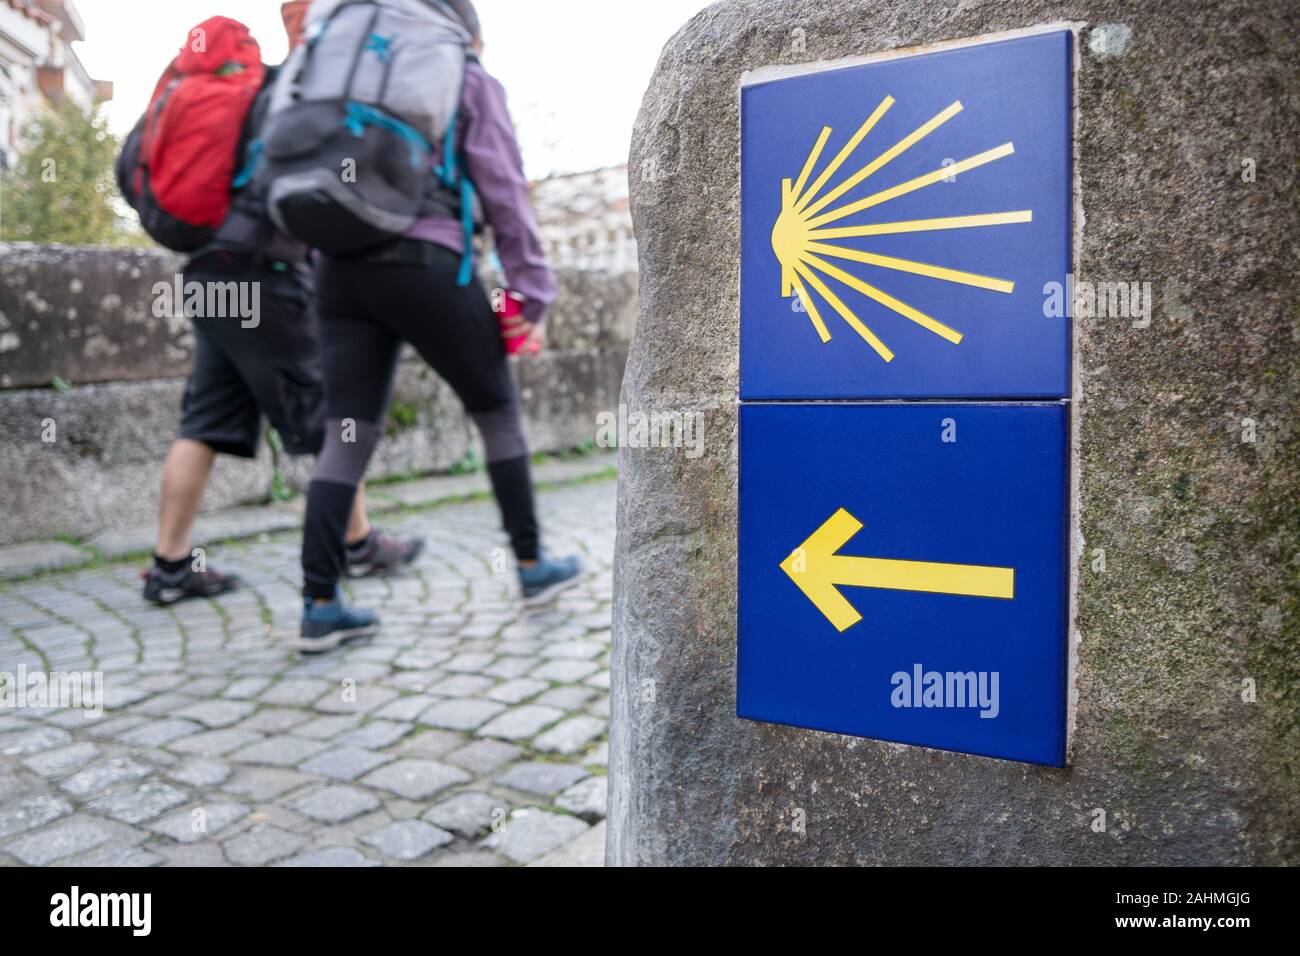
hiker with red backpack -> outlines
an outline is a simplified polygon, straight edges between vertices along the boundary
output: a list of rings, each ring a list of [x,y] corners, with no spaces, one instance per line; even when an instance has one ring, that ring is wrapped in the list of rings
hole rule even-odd
[[[186,296],[185,308],[194,330],[194,364],[185,389],[180,428],[164,463],[158,543],[144,580],[144,599],[163,606],[191,597],[210,597],[239,587],[239,578],[214,571],[191,548],[191,529],[217,453],[252,459],[257,454],[263,417],[269,420],[288,454],[317,454],[323,444],[324,416],[320,352],[313,315],[306,246],[280,232],[268,218],[265,193],[252,178],[259,132],[266,119],[276,70],[262,65],[259,46],[243,23],[217,16],[196,27],[157,85],[148,110],[126,142],[116,168],[120,187],[150,235],[167,248],[190,254],[179,286],[221,290],[248,286],[257,294],[237,298],[258,304],[256,317],[209,314],[204,303],[221,302],[222,296]],[[418,556],[423,542],[395,540],[368,525],[363,494],[358,494],[346,522],[348,574],[358,576],[408,564]],[[305,2],[283,5],[290,34]]]
[[[403,343],[409,343],[458,395],[482,436],[490,481],[514,553],[524,602],[534,605],[579,582],[581,567],[577,557],[554,558],[542,548],[517,391],[507,360],[507,349],[532,353],[543,343],[543,321],[557,289],[542,250],[503,89],[477,62],[482,45],[480,22],[470,0],[315,0],[307,14],[305,45],[294,51],[277,80],[261,152],[271,217],[282,229],[322,252],[315,269],[326,398],[326,437],[310,483],[303,544],[304,596],[301,643],[327,649],[378,626],[375,613],[346,606],[336,586],[346,562],[345,539],[348,511],[382,431],[391,385]],[[501,325],[475,272],[476,236],[486,224],[492,228],[496,251],[531,330],[524,337]]]

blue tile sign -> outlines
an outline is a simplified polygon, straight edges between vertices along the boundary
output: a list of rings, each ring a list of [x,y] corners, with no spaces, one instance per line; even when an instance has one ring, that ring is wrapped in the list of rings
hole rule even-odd
[[[1065,761],[1067,555],[1067,405],[1059,403],[745,404],[740,409],[740,475],[738,713],[739,717],[1058,766]]]
[[[747,83],[741,90],[741,259],[737,714],[743,718],[1054,766],[1067,761],[1072,334],[1069,321],[1045,306],[1050,288],[1067,289],[1072,259],[1072,33],[1054,30]]]
[[[740,383],[742,400],[937,398],[1044,399],[1068,397],[1070,390],[1070,319],[1044,315],[1045,284],[1065,282],[1071,258],[1071,33],[1060,31],[908,56],[748,85],[742,89],[741,174],[742,226]]]

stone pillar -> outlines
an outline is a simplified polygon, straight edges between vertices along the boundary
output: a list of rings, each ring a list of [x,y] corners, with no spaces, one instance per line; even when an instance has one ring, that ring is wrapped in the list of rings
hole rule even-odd
[[[630,156],[633,211],[640,252],[640,319],[622,391],[627,410],[669,407],[705,415],[704,456],[692,460],[663,449],[623,449],[621,464],[615,612],[608,861],[613,864],[1247,864],[1300,862],[1300,463],[1294,429],[1300,380],[1294,148],[1299,139],[1293,6],[1286,1],[959,4],[909,0],[717,2],[692,20],[666,46],[643,103]],[[739,83],[744,72],[766,66],[836,60],[1052,23],[1076,29],[1077,280],[1152,282],[1151,322],[1077,318],[1074,349],[1079,417],[1070,766],[1052,769],[736,719],[737,397],[739,249]]]

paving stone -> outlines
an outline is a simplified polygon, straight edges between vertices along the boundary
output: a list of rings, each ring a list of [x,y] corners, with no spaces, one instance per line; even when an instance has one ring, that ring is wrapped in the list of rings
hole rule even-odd
[[[167,775],[179,783],[198,788],[215,786],[225,781],[231,775],[231,767],[224,762],[203,758],[190,758],[167,771]]]
[[[353,659],[340,663],[327,672],[327,676],[331,677],[338,681],[350,680],[357,685],[388,675],[390,668],[385,664],[372,661],[358,660]]]
[[[435,704],[420,716],[419,723],[444,729],[466,731],[473,730],[505,710],[504,705],[489,701],[470,699],[452,699]]]
[[[336,743],[370,749],[387,747],[408,734],[413,730],[413,724],[384,720],[373,720],[360,727],[338,737]]]
[[[154,781],[143,784],[138,788],[111,793],[88,803],[89,809],[129,824],[138,824],[150,820],[187,801],[186,793],[164,783]]]
[[[150,847],[165,859],[164,866],[171,867],[202,868],[208,869],[217,868],[226,868],[232,866],[224,857],[218,844],[206,841],[192,844],[165,843],[155,843]]]
[[[453,834],[421,820],[407,819],[392,823],[362,837],[362,842],[396,859],[408,861],[420,858],[436,848],[451,843],[454,839]]]
[[[15,774],[0,771],[0,805],[27,792],[28,788]]]
[[[483,671],[484,674],[501,678],[516,678],[524,674],[539,663],[534,657],[507,656],[499,659]]]
[[[222,787],[225,792],[257,801],[263,801],[273,799],[298,787],[311,780],[309,776],[294,771],[268,767],[245,767],[238,770]]]
[[[316,820],[331,824],[337,824],[381,807],[380,799],[370,791],[348,786],[330,785],[314,791],[296,800],[292,805],[293,809]]]
[[[256,705],[246,701],[218,700],[206,700],[178,711],[176,716],[196,721],[211,729],[222,728],[233,724],[245,718],[256,709]]]
[[[377,685],[364,685],[353,688],[346,695],[342,688],[337,687],[316,701],[314,705],[315,710],[324,713],[347,714],[365,714],[380,707],[399,696],[397,691]]]
[[[496,778],[497,783],[517,790],[540,795],[556,794],[590,775],[587,770],[567,764],[550,763],[535,761],[515,765]]]
[[[238,762],[284,767],[294,766],[325,749],[328,745],[320,741],[281,735],[257,742],[239,750],[230,755],[231,760]]]
[[[606,722],[592,716],[578,716],[563,721],[538,736],[533,743],[533,748],[540,752],[551,752],[572,755],[585,748],[587,744],[604,734],[606,730]]]
[[[29,833],[6,844],[3,849],[21,862],[31,866],[44,866],[74,854],[84,854],[109,841],[114,833],[103,822],[82,815],[66,818],[34,832]]]
[[[462,673],[455,673],[428,687],[428,693],[445,697],[468,697],[477,695],[493,685],[494,681],[490,678],[478,674]]]
[[[146,825],[147,829],[182,844],[194,843],[216,835],[248,815],[249,808],[241,804],[230,802],[203,802],[196,808],[180,811]]]
[[[586,766],[593,766],[608,767],[609,759],[608,753],[609,747],[607,741],[598,747],[590,754],[584,757],[581,762]]]
[[[362,783],[390,791],[409,800],[423,800],[448,787],[472,779],[464,771],[431,760],[403,759],[374,771],[362,779]]]
[[[45,571],[71,568],[86,564],[94,560],[94,553],[61,541],[40,541],[27,543],[0,546],[0,580],[18,579]]]
[[[487,774],[513,760],[522,753],[522,749],[515,745],[495,740],[478,740],[446,756],[448,762],[465,768],[477,774]]]
[[[541,652],[542,656],[548,658],[589,660],[599,656],[606,648],[600,643],[592,641],[570,640],[572,641],[560,641],[546,645]]]
[[[399,668],[420,671],[435,668],[441,663],[449,659],[452,655],[448,652],[429,649],[418,648],[403,652],[394,659],[394,665]]]
[[[492,720],[478,729],[477,735],[487,737],[494,737],[509,740],[523,740],[533,737],[544,728],[562,718],[565,714],[556,708],[533,704],[515,707]]]
[[[146,696],[150,693],[154,693],[170,691],[183,684],[186,679],[184,675],[168,672],[151,674],[136,681],[138,689],[144,692]],[[168,630],[171,626],[168,621]]]
[[[374,717],[395,721],[407,722],[415,720],[418,716],[436,701],[435,697],[422,693],[414,693],[399,697],[372,712]]]
[[[330,681],[308,678],[286,678],[272,687],[261,696],[262,703],[294,707],[308,706],[316,701],[325,693],[332,690],[334,686]]]
[[[122,715],[95,722],[84,729],[87,735],[97,738],[115,738],[124,731],[145,723],[146,718],[135,715]]]
[[[233,863],[240,865],[260,866],[291,855],[307,843],[306,837],[285,831],[272,825],[259,825],[226,841],[223,846],[226,857]]]
[[[117,738],[120,742],[132,747],[149,748],[159,747],[203,730],[203,726],[196,722],[178,718],[148,722],[120,734]]]
[[[87,856],[69,858],[58,865],[91,868],[142,868],[162,865],[165,861],[164,857],[140,847],[127,846],[123,847],[107,847],[94,851]]]
[[[72,813],[72,806],[67,802],[51,795],[39,794],[20,800],[0,804],[0,839],[33,830],[61,817]]]
[[[606,822],[602,821],[574,839],[528,864],[531,867],[555,867],[559,868],[600,867],[605,866]]]
[[[208,757],[224,756],[240,748],[264,739],[262,734],[251,731],[238,729],[226,729],[200,733],[182,738],[169,744],[169,749],[179,753]]]
[[[581,708],[596,696],[596,691],[578,686],[564,686],[553,688],[542,694],[536,699],[535,703],[553,706],[566,711],[575,711]]]
[[[479,673],[489,666],[495,655],[488,653],[460,653],[440,665],[443,670],[454,673]]]
[[[259,734],[277,734],[303,726],[311,719],[309,714],[302,711],[279,707],[264,707],[237,725],[236,729],[242,731],[255,731]]]
[[[498,855],[484,850],[475,850],[464,852],[450,850],[431,861],[430,866],[437,868],[451,868],[460,869],[464,868],[497,867],[508,866],[510,862]]]
[[[529,676],[539,679],[559,683],[575,683],[593,674],[599,669],[599,665],[590,661],[568,660],[551,660],[532,670]]]
[[[609,670],[602,670],[588,678],[583,682],[585,685],[605,690],[609,690],[611,685],[610,674]]]
[[[503,801],[480,792],[467,791],[458,794],[436,805],[424,814],[421,818],[446,830],[471,838],[489,829],[495,813],[509,810]]]
[[[608,777],[603,776],[593,776],[568,788],[554,800],[555,805],[593,823],[605,817],[607,808]]]
[[[41,727],[0,736],[0,756],[13,757],[21,757],[68,745],[73,742],[72,736],[64,730],[53,727]]]
[[[359,725],[361,718],[356,715],[331,715],[333,716],[318,717],[297,726],[294,732],[295,736],[299,736],[322,740],[328,740]]]
[[[60,789],[80,799],[85,799],[100,793],[113,785],[138,779],[147,776],[152,772],[150,767],[127,758],[112,758],[89,766],[70,776],[60,784]]]
[[[516,811],[501,829],[483,840],[481,846],[494,850],[519,863],[527,863],[579,837],[589,829],[588,824],[574,817],[528,809]]]
[[[65,747],[41,752],[25,759],[24,764],[35,773],[48,780],[64,776],[84,766],[97,756],[101,750],[93,744],[86,741]]]
[[[228,685],[229,681],[224,677],[201,677],[190,681],[178,687],[176,691],[198,698],[207,698],[214,697]],[[197,605],[189,605],[190,608]]]
[[[167,717],[183,707],[193,702],[193,699],[185,695],[170,693],[151,697],[141,703],[137,704],[130,708],[132,712],[152,717],[163,718]]]
[[[222,693],[222,697],[235,700],[248,700],[256,697],[264,691],[271,683],[270,678],[251,676],[237,680],[226,688]]]
[[[329,847],[307,852],[275,864],[276,867],[325,867],[329,868],[348,867],[374,867],[382,865],[377,861],[370,860],[353,847]]]
[[[546,690],[550,686],[546,681],[524,678],[517,678],[505,682],[488,692],[487,696],[493,700],[512,705],[517,704]]]
[[[461,735],[443,730],[424,729],[417,731],[402,741],[395,749],[399,755],[409,757],[440,757],[463,744],[464,739]]]
[[[357,747],[339,747],[314,756],[299,765],[299,769],[307,773],[317,774],[339,780],[352,780],[377,767],[394,759],[391,755]]]

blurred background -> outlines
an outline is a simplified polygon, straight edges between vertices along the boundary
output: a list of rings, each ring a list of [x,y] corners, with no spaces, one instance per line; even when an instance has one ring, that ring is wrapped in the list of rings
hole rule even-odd
[[[114,200],[109,165],[117,140],[128,133],[144,109],[155,82],[194,25],[218,13],[246,23],[260,42],[266,63],[281,63],[288,49],[278,0],[0,0],[0,167],[7,180],[0,208],[0,240],[125,245],[148,242],[135,228],[129,210]],[[477,0],[486,42],[483,63],[507,88],[528,175],[537,186],[536,198],[551,253],[559,265],[633,268],[636,256],[626,209],[626,156],[640,99],[662,47],[676,29],[707,3],[702,0],[670,0],[634,5],[595,0],[548,2]],[[23,164],[24,154],[38,160],[54,156],[76,177],[77,189],[66,179],[56,196],[60,209],[45,208],[45,198],[54,193],[29,188],[40,180],[40,162]]]

